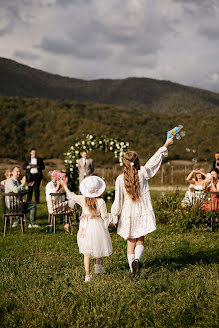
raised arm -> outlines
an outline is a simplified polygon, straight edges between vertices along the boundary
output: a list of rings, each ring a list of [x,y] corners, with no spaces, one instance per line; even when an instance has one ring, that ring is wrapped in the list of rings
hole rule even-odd
[[[194,173],[197,171],[193,170],[189,173],[189,174],[186,179],[187,182],[191,184],[195,184],[193,183],[195,182],[193,178],[192,178]]]
[[[5,191],[7,192],[11,192],[18,193],[25,189],[25,182],[26,180],[24,176],[21,181],[21,183],[18,187],[16,183],[16,182],[10,179],[6,182]]]
[[[173,144],[173,138],[168,138],[170,139],[167,139],[163,147],[159,148],[157,152],[149,159],[143,167],[144,168],[143,173],[146,179],[149,179],[153,177],[158,171],[161,165],[163,158],[168,156],[168,151],[167,149],[169,145]]]
[[[82,197],[81,195],[77,195],[73,192],[70,191],[67,186],[66,182],[62,180],[60,180],[60,182],[64,189],[66,193],[67,199],[72,202],[73,201],[77,203],[81,206],[82,205],[81,203]]]

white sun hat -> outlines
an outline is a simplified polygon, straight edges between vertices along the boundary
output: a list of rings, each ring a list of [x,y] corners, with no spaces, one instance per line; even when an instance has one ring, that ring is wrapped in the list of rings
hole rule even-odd
[[[81,181],[80,186],[80,190],[82,195],[86,197],[92,198],[99,197],[104,191],[106,187],[104,180],[97,176],[89,176]]]

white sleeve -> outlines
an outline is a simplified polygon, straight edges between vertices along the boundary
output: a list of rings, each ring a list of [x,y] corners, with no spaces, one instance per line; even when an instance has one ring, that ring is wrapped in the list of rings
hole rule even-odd
[[[111,208],[112,221],[115,225],[118,221],[118,215],[121,214],[123,204],[123,200],[124,196],[123,189],[121,185],[120,179],[122,178],[118,177],[116,180],[115,189],[115,198]]]
[[[74,202],[80,205],[81,206],[82,206],[82,202],[83,196],[81,195],[76,195],[75,193],[68,190],[66,193],[67,198],[69,202],[69,206],[72,207],[74,207]]]
[[[56,191],[55,185],[53,188],[53,185],[49,182],[48,184],[47,182],[46,189],[46,201],[50,201],[51,199],[50,193],[55,193]]]
[[[153,177],[158,171],[162,163],[163,158],[168,156],[168,152],[167,148],[163,146],[164,147],[159,148],[157,152],[147,161],[145,165],[141,167],[141,170],[144,176],[147,180]]]

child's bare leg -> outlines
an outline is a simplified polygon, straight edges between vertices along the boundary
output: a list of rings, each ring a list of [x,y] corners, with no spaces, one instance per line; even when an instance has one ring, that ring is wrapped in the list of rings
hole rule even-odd
[[[132,271],[132,262],[134,261],[135,257],[134,253],[135,245],[135,239],[131,239],[131,238],[127,240],[127,256],[130,269],[131,273]]]
[[[141,261],[140,260],[143,254],[144,250],[144,236],[142,236],[136,239],[135,255],[135,260]]]
[[[90,255],[88,254],[84,254],[84,264],[86,275],[90,275]]]
[[[133,239],[129,238],[128,240],[127,238],[127,254],[134,254],[135,244],[135,239]]]
[[[144,247],[144,236],[142,236],[136,239],[136,246],[139,245],[143,245]]]

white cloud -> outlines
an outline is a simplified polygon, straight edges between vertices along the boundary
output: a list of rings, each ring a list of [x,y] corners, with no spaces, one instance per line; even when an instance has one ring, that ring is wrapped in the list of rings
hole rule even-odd
[[[0,5],[0,46],[1,56],[14,59],[28,65],[62,75],[88,79],[107,78],[124,78],[130,76],[141,76],[171,80],[176,82],[219,91],[219,84],[215,74],[219,71],[218,57],[219,47],[218,43],[219,13],[219,6],[218,1],[199,0],[155,0],[113,0],[109,1],[89,0],[17,0],[13,2],[6,0],[1,0]]]

